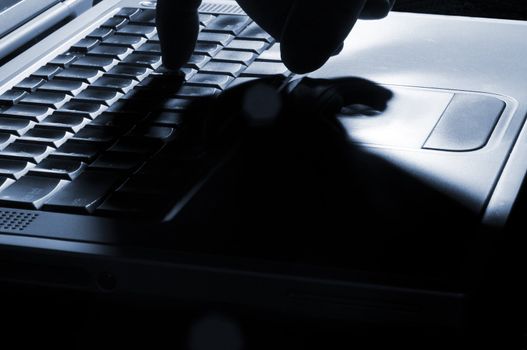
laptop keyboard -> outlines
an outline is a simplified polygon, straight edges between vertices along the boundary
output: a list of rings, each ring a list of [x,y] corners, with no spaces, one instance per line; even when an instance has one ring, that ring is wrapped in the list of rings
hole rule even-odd
[[[201,171],[189,160],[178,157],[178,135],[184,126],[182,114],[189,102],[198,97],[214,95],[231,86],[261,77],[279,74],[287,77],[290,73],[280,60],[279,45],[247,16],[204,13],[200,14],[201,29],[194,53],[183,69],[185,81],[180,90],[167,95],[160,81],[165,78],[161,60],[160,45],[155,26],[155,11],[150,9],[124,8],[70,48],[38,69],[0,97],[0,206],[7,207],[102,216],[163,216],[196,181]]]

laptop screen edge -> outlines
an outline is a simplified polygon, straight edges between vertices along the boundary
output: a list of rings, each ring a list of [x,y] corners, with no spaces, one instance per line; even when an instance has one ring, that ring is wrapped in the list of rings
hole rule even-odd
[[[63,1],[61,0],[23,0],[5,9],[3,12],[0,12],[0,38],[1,38],[35,17],[52,6]]]

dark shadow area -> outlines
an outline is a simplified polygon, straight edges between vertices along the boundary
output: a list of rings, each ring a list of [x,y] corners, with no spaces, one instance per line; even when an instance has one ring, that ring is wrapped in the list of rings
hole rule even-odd
[[[412,12],[429,13],[451,15],[496,18],[523,20],[527,20],[527,9],[523,0],[512,0],[508,1],[492,0],[397,0],[394,9],[395,11]]]
[[[509,278],[518,274],[514,259],[503,258],[511,251],[510,238],[480,224],[480,213],[471,212],[456,201],[425,184],[418,178],[401,170],[386,160],[376,157],[353,145],[335,116],[346,105],[365,105],[382,112],[392,93],[372,82],[357,78],[332,80],[306,80],[292,92],[282,88],[281,79],[271,78],[238,86],[219,96],[194,100],[185,115],[186,129],[178,141],[184,159],[208,159],[205,164],[223,164],[172,224],[174,234],[166,237],[178,250],[289,264],[290,272],[298,265],[332,268],[353,280],[463,293],[467,295],[468,315],[461,335],[439,329],[417,330],[369,329],[362,341],[375,334],[399,334],[400,346],[420,346],[433,340],[434,345],[467,348],[475,344],[483,348],[509,345],[513,348],[519,344],[522,324],[521,281]],[[366,349],[386,346],[384,339],[362,347]],[[305,342],[310,345],[318,343],[313,339]]]
[[[174,220],[164,225],[165,235],[149,235],[147,241],[137,243],[177,254],[204,254],[239,259],[238,264],[261,262],[263,267],[258,273],[294,274],[320,270],[320,277],[467,295],[467,318],[461,321],[461,328],[429,325],[384,325],[292,315],[284,310],[171,300],[143,296],[95,295],[77,291],[63,291],[13,285],[4,287],[0,296],[5,317],[11,323],[3,333],[22,348],[51,343],[56,349],[128,348],[214,349],[312,349],[346,347],[365,350],[387,348],[426,349],[517,349],[521,344],[522,287],[516,277],[521,271],[518,255],[508,257],[510,238],[480,225],[480,216],[385,160],[371,155],[353,144],[335,116],[343,106],[365,106],[382,112],[391,96],[390,91],[364,79],[306,80],[292,91],[284,87],[282,78],[273,77],[237,86],[218,96],[191,99],[187,111],[181,115],[181,128],[168,145],[156,155],[158,172],[153,168],[149,176],[163,187],[163,193],[145,196],[145,208],[153,212],[169,209],[168,200],[180,198],[193,186],[195,180],[216,169],[200,190]],[[122,114],[127,117],[164,103],[181,88],[181,77],[165,75],[154,77],[147,89],[137,89],[137,98],[118,105]],[[139,134],[155,115],[148,114],[133,130]],[[25,337],[24,325],[36,330],[31,337]],[[196,292],[214,295],[214,290]]]
[[[177,229],[199,230],[205,234],[175,235],[176,242],[190,246],[211,242],[211,252],[274,259],[293,262],[313,262],[324,265],[345,266],[373,271],[418,275],[430,280],[456,280],[462,277],[465,264],[469,264],[474,244],[485,242],[486,233],[479,223],[479,216],[410,174],[354,145],[337,120],[335,115],[343,106],[361,104],[382,111],[391,96],[391,92],[371,82],[356,77],[332,81],[306,80],[291,93],[276,90],[280,83],[272,80],[254,82],[234,88],[217,98],[194,100],[186,116],[187,129],[180,139],[179,149],[193,150],[194,154],[231,154],[205,187],[175,221]]]

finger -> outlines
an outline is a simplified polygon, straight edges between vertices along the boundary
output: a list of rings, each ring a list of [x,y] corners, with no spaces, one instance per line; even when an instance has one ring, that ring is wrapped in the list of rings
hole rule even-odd
[[[327,0],[322,3],[318,0],[296,0],[292,7],[281,38],[282,59],[288,68],[295,73],[305,73],[313,71],[321,67],[338,49],[352,29],[367,0]]]
[[[268,33],[276,39],[280,38],[289,12],[293,1],[291,0],[267,0],[263,1],[257,0],[237,0],[238,3],[247,14],[261,27]]]
[[[380,19],[386,17],[393,7],[396,0],[368,0],[364,7],[364,8],[360,15],[359,19]]]
[[[163,63],[167,69],[178,69],[186,63],[190,57],[194,49],[199,30],[199,25],[198,10],[201,0],[158,0],[157,3],[156,15],[157,27],[162,51]]]

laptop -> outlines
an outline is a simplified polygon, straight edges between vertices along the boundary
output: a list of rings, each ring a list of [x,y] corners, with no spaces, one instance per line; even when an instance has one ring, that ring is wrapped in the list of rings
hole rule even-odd
[[[1,21],[0,53],[9,58],[0,68],[0,246],[4,268],[0,279],[11,283],[47,286],[114,297],[139,296],[145,299],[163,297],[190,303],[270,310],[295,317],[346,320],[386,325],[431,325],[460,329],[466,326],[471,281],[482,273],[489,242],[504,233],[527,169],[525,119],[527,112],[527,96],[525,92],[527,26],[524,22],[394,12],[381,21],[359,22],[346,42],[343,51],[307,78],[332,79],[353,76],[363,77],[389,89],[394,94],[385,111],[374,116],[348,108],[337,116],[341,126],[353,142],[354,148],[391,168],[391,172],[370,174],[377,183],[389,184],[391,173],[405,174],[434,193],[429,202],[412,201],[413,193],[407,193],[411,207],[434,206],[436,197],[452,205],[430,222],[415,244],[405,238],[392,242],[397,249],[383,250],[382,264],[365,260],[348,264],[280,257],[261,249],[253,255],[248,247],[221,250],[221,232],[203,234],[192,230],[216,204],[211,197],[226,181],[216,163],[197,168],[187,159],[177,158],[177,134],[183,128],[181,116],[189,102],[201,96],[216,96],[233,85],[278,75],[295,87],[305,78],[291,74],[280,60],[279,44],[248,18],[234,1],[206,0],[200,7],[201,31],[193,58],[183,69],[186,78],[181,88],[154,105],[156,80],[164,75],[155,24],[155,1],[105,0],[90,8],[82,0],[46,1],[1,1],[0,16],[24,13],[16,23]],[[470,218],[473,230],[458,248],[455,236],[460,234],[453,218],[460,213]],[[348,230],[366,236],[373,235],[350,213]],[[51,32],[13,56],[28,41],[30,33],[42,33],[51,28]],[[343,248],[362,258],[362,240]],[[402,207],[393,216],[413,217]],[[375,203],[385,203],[382,191],[377,191]],[[445,241],[441,240],[436,228],[444,229]]]

